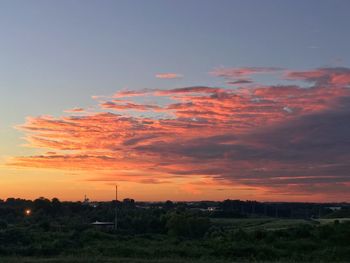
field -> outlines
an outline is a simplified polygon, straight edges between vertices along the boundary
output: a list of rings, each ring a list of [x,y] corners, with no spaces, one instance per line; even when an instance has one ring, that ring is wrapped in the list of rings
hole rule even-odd
[[[334,221],[339,221],[341,223],[345,222],[349,222],[350,220],[350,218],[334,218],[330,219],[319,219],[315,220],[317,221],[321,224],[328,224],[336,222]]]
[[[8,258],[0,258],[0,262],[13,263],[227,263],[233,261],[207,260],[200,260],[168,259],[140,259],[120,258],[112,259],[114,258],[98,257],[91,257],[87,258],[83,257],[69,257],[47,258],[35,258],[12,257]]]
[[[314,219],[307,220],[305,219],[292,219],[270,218],[242,218],[244,219],[236,218],[215,218],[210,220],[214,225],[222,227],[228,230],[232,230],[240,228],[246,231],[267,230],[280,230],[305,225],[313,226],[332,224],[336,221],[341,223],[350,221],[350,218]]]
[[[318,223],[315,221],[300,219],[290,219],[268,218],[246,218],[242,219],[230,218],[227,219],[223,218],[218,219],[212,219],[213,224],[218,226],[223,227],[228,230],[231,229],[236,229],[240,228],[246,231],[265,230],[275,230],[286,229],[292,227],[303,225],[315,225]],[[333,222],[335,220],[327,219],[329,222]]]

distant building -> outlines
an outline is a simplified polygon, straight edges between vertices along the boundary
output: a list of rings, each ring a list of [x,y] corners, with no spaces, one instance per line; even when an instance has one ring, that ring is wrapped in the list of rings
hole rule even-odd
[[[113,229],[115,225],[114,222],[104,222],[96,221],[90,224],[98,228],[103,229]]]
[[[326,207],[329,209],[333,211],[337,211],[342,209],[342,207],[338,206],[335,206],[331,207]]]

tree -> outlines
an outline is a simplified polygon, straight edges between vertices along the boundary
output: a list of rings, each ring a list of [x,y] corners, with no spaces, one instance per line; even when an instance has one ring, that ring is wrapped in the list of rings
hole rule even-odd
[[[195,238],[202,237],[210,227],[210,222],[208,218],[205,218],[199,217],[184,213],[178,214],[180,213],[175,213],[170,216],[170,217],[167,222],[166,227],[168,229],[168,233],[171,235],[175,236],[179,236]]]

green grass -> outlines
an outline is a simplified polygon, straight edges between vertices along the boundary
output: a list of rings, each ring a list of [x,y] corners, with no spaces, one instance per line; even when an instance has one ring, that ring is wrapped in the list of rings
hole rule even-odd
[[[323,218],[325,219],[321,218],[323,219],[316,219],[314,220],[322,224],[328,224],[333,223],[337,220],[341,223],[343,222],[350,221],[350,218]]]
[[[226,219],[224,218],[220,218],[216,219],[212,219],[213,224],[219,226],[224,227],[227,229],[241,228],[241,229],[249,231],[264,229],[265,230],[274,230],[285,229],[296,226],[304,224],[310,225],[311,224],[315,224],[317,223],[308,220],[300,219],[287,219],[265,218],[245,218],[241,219],[231,218]]]
[[[90,258],[80,257],[66,257],[44,258],[35,258],[15,257],[11,257],[1,258],[0,256],[0,262],[13,263],[240,263],[253,262],[249,261],[215,260],[202,260],[180,259],[141,259],[119,258],[94,257],[93,258],[89,257]],[[295,261],[274,261],[274,263],[295,263]],[[255,263],[269,263],[266,261],[252,261]]]

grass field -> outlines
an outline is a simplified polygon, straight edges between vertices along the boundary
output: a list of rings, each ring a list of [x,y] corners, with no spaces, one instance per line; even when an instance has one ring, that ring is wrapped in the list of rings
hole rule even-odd
[[[329,219],[318,219],[314,220],[317,221],[322,224],[325,224],[334,223],[337,219],[340,223],[350,221],[350,218],[333,218]]]
[[[319,225],[331,224],[338,220],[340,223],[350,221],[350,218],[343,218],[321,219],[306,220],[304,219],[291,219],[269,218],[215,218],[211,220],[213,224],[218,226],[223,227],[228,230],[232,229],[236,229],[240,228],[247,231],[262,230],[276,230],[285,229],[296,226],[303,225],[316,225],[321,224]]]
[[[180,259],[155,259],[157,260],[151,259],[139,259],[115,258],[117,259],[103,257],[89,258],[68,257],[48,258],[34,258],[12,257],[6,258],[0,258],[0,262],[13,263],[239,263],[248,262],[248,261],[235,261],[229,260],[225,261],[219,260],[202,260]],[[296,261],[274,261],[274,263],[296,263]],[[260,263],[269,263],[266,261],[250,261],[249,262]]]
[[[235,229],[240,228],[244,230],[250,231],[262,229],[267,230],[273,230],[284,229],[299,225],[305,224],[309,225],[313,224],[317,224],[317,222],[309,220],[299,219],[289,219],[267,218],[245,218],[241,219],[231,218],[218,218],[216,219],[212,219],[213,224],[219,226],[223,227],[227,229]],[[334,220],[330,221],[333,222]]]

